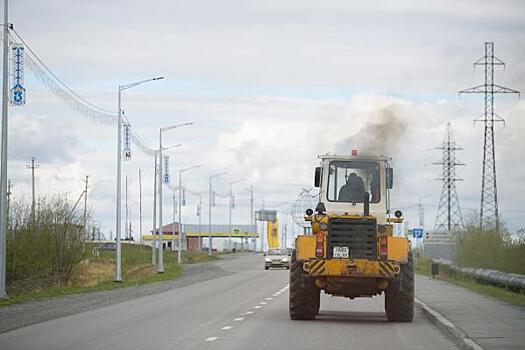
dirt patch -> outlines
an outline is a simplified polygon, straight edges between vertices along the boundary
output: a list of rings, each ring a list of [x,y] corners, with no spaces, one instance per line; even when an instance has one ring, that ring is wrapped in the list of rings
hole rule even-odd
[[[78,285],[83,286],[93,286],[105,281],[112,280],[115,272],[115,265],[113,260],[107,259],[99,259],[101,258],[95,260],[87,259],[83,261],[81,270],[79,274],[78,281]]]

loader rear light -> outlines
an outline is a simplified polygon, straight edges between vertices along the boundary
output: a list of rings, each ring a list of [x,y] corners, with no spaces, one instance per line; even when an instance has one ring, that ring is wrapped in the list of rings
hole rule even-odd
[[[388,244],[387,246],[388,241],[388,237],[384,236],[381,236],[379,240],[379,256],[380,260],[387,260],[388,250]]]
[[[322,258],[324,255],[324,234],[322,233],[318,233],[316,236],[316,250],[315,248],[316,257],[318,257]]]

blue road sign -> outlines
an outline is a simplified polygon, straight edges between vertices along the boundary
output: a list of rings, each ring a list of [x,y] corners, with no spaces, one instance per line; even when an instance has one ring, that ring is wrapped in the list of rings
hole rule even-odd
[[[421,228],[413,228],[412,230],[413,238],[423,238],[423,229]]]
[[[169,174],[164,174],[163,178],[163,182],[166,184],[168,184],[170,179]]]

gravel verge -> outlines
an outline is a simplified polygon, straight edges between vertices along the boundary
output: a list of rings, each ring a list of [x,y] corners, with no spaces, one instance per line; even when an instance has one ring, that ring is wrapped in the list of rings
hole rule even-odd
[[[118,303],[132,299],[163,292],[171,289],[178,288],[224,276],[231,274],[215,264],[215,261],[202,263],[184,265],[183,275],[175,280],[147,284],[104,291],[76,294],[41,300],[30,301],[24,303],[11,305],[0,308],[0,334],[19,328],[46,321]]]

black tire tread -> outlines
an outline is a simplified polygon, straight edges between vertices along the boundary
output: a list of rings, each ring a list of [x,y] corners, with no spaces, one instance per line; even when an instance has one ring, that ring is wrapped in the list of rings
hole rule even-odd
[[[316,287],[314,282],[304,271],[302,266],[304,262],[295,260],[295,251],[292,257],[292,265],[290,271],[289,302],[289,308],[290,318],[293,320],[313,320],[318,313],[319,307],[319,302],[320,290]]]
[[[412,322],[414,314],[414,274],[412,254],[409,252],[408,262],[401,265],[400,280],[390,284],[385,293],[385,308],[388,320],[392,322]]]

